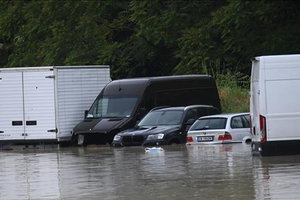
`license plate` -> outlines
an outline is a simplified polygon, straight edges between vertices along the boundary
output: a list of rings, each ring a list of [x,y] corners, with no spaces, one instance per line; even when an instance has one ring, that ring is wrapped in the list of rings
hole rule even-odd
[[[78,138],[78,145],[82,145],[84,141],[84,135],[79,135]]]
[[[214,139],[214,137],[212,136],[199,136],[201,137],[197,137],[197,141],[200,142],[213,141]]]

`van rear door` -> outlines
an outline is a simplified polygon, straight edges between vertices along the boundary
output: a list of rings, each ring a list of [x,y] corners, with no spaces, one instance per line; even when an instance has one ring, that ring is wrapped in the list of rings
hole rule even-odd
[[[264,65],[265,90],[266,102],[265,104],[266,110],[267,137],[268,141],[285,141],[300,140],[300,133],[299,129],[300,119],[300,103],[299,105],[300,92],[299,88],[300,84],[300,56],[294,55],[290,55],[288,56],[268,57],[263,60],[265,60]]]
[[[260,104],[259,100],[260,94],[260,84],[259,80],[260,72],[260,60],[256,58],[254,59],[252,63],[251,85],[251,89],[250,108],[251,120],[252,128],[251,126],[252,132],[252,141],[259,142],[260,142],[260,130],[259,117],[260,113],[259,112]]]

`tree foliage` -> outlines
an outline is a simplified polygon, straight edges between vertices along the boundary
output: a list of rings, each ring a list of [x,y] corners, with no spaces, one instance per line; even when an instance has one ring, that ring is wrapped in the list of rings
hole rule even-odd
[[[186,0],[167,1],[163,0],[131,0],[125,1],[115,0],[95,1],[58,1],[54,0],[42,1],[27,0],[23,1],[6,0],[0,2],[0,67],[29,66],[78,65],[110,64],[113,78],[199,73],[206,73],[210,70],[218,70],[222,67],[234,72],[238,71],[246,75],[250,73],[250,58],[254,56],[276,54],[289,54],[300,53],[299,39],[300,27],[300,4],[296,1],[269,1],[265,0],[257,1],[231,0],[224,1]]]

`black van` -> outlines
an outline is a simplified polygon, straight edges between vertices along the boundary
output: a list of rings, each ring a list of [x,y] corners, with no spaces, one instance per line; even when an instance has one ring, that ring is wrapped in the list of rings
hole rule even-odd
[[[181,75],[179,76],[170,76],[143,78],[139,78],[116,80],[109,83],[101,92],[94,102],[89,111],[86,112],[84,120],[74,127],[72,134],[72,142],[79,145],[96,144],[111,144],[115,135],[121,131],[127,129],[134,127],[137,121],[139,120],[154,107],[163,106],[185,106],[198,104],[207,105],[211,105],[217,108],[221,111],[220,101],[215,81],[210,75]]]

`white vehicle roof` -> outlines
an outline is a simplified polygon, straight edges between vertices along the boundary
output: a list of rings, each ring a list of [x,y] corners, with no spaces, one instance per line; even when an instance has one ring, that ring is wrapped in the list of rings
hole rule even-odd
[[[249,114],[247,115],[251,114],[248,112],[244,112],[246,113],[226,113],[214,115],[204,116],[199,118],[199,119],[212,118],[222,117],[227,118],[241,115],[245,115]]]

